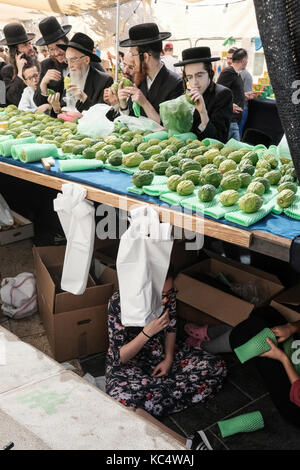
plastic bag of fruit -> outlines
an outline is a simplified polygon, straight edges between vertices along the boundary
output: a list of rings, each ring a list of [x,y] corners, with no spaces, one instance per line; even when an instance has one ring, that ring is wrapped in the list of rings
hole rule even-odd
[[[122,124],[126,125],[129,129],[130,130],[149,130],[153,132],[159,131],[163,129],[161,125],[154,121],[148,118],[143,116],[137,117],[125,115],[120,115],[113,121],[116,123]]]
[[[160,104],[160,115],[164,128],[167,130],[169,135],[182,134],[190,131],[192,127],[193,121],[193,116],[194,108],[187,100],[185,95],[184,95],[172,100],[166,101]]]

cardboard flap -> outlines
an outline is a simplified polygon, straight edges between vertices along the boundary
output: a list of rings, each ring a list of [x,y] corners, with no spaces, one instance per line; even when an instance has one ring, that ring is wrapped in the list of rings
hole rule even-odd
[[[55,285],[47,269],[41,259],[40,254],[40,248],[36,248],[34,245],[33,252],[36,275],[37,291],[39,295],[43,297],[42,300],[46,304],[50,311],[53,311],[54,307],[55,291]],[[42,286],[47,286],[47,289],[43,289]]]
[[[297,284],[291,288],[283,291],[273,300],[275,300],[280,303],[285,304],[291,305],[298,306],[300,305],[300,284]]]
[[[109,299],[113,293],[113,284],[109,283],[104,285],[87,288],[85,292],[81,295],[74,295],[70,293],[64,292],[56,295],[55,304],[55,314],[76,310],[83,308],[89,308],[93,307],[107,304]]]

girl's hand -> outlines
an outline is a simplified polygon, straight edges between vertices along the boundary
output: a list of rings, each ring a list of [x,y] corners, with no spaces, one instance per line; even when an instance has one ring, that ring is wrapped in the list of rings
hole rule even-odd
[[[154,369],[151,375],[153,376],[151,377],[162,377],[168,375],[169,372],[172,365],[172,361],[167,359],[165,359],[157,365]]]
[[[168,326],[170,321],[169,316],[169,309],[166,309],[166,310],[160,317],[153,320],[147,325],[143,329],[146,334],[151,337],[158,333],[164,329]]]
[[[282,362],[286,357],[285,353],[274,344],[271,339],[267,338],[266,339],[266,340],[271,347],[270,351],[268,351],[260,355],[260,357],[265,357],[276,360]]]
[[[278,326],[271,328],[271,329],[277,338],[278,343],[282,343],[283,342],[287,339],[293,334],[295,333],[293,326],[289,323],[286,323],[288,324]]]

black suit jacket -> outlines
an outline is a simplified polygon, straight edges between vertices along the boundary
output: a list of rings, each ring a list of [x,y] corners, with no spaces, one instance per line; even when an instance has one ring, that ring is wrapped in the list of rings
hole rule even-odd
[[[160,103],[177,98],[184,93],[184,87],[182,78],[178,75],[168,69],[163,65],[156,77],[149,90],[147,86],[147,81],[148,80],[144,79],[139,86],[140,89],[149,102],[150,102],[155,109],[158,114],[159,112],[159,107]],[[130,115],[134,115],[132,108],[132,103],[130,99],[129,101]],[[146,115],[142,107],[141,110],[141,115],[146,116]]]
[[[104,103],[103,99],[103,95],[104,89],[110,87],[113,83],[113,79],[111,76],[96,69],[91,66],[88,73],[84,89],[83,91],[85,92],[88,98],[84,103],[78,100],[76,104],[76,108],[80,113],[84,110],[88,110],[92,106],[98,103]],[[61,101],[62,106],[66,105],[64,104],[65,89]]]
[[[206,138],[212,138],[220,141],[226,143],[228,139],[229,128],[232,117],[233,109],[232,94],[231,90],[221,85],[212,83],[203,95],[204,100],[209,118],[209,122],[203,132],[199,131],[199,126],[201,123],[199,112],[195,109],[194,115],[192,131],[196,134],[199,140],[202,140]]]
[[[8,64],[1,69],[1,75],[6,87],[6,105],[13,104],[18,106],[23,92],[27,85],[25,83],[21,78],[17,76],[13,79],[13,69],[12,65]]]

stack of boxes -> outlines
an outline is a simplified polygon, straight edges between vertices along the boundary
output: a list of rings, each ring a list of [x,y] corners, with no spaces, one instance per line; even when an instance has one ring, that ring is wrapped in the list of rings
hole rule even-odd
[[[259,78],[258,80],[258,84],[253,84],[252,89],[256,96],[256,98],[262,98],[260,99],[266,98],[270,98],[275,99],[274,93],[273,90],[268,73],[269,72],[264,72],[264,77]]]

